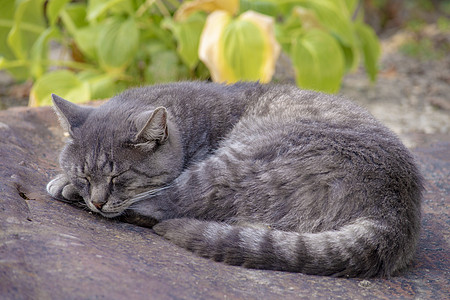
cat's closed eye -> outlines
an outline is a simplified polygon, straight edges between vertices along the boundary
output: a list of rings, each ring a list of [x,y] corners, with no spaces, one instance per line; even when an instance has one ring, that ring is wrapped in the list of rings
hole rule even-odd
[[[125,170],[108,176],[108,182],[113,184],[114,186],[119,185],[123,185],[127,182],[129,178],[128,179],[127,172],[128,174],[130,170]]]
[[[122,184],[126,183],[126,177],[121,174],[119,175],[111,176],[110,179],[110,183],[112,183],[114,187],[115,186],[124,185]]]
[[[78,176],[75,178],[76,182],[80,183],[84,185],[85,185],[89,184],[91,180],[90,176],[86,175],[88,176]]]
[[[116,184],[120,182],[120,178],[117,178],[120,176],[118,175],[114,176],[111,176],[110,181],[111,182],[114,184]]]

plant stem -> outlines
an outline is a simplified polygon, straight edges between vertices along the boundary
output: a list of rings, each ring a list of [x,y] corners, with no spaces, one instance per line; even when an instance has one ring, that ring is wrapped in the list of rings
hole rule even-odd
[[[166,7],[160,0],[156,0],[155,3],[158,8],[162,14],[163,15],[166,17],[169,17],[170,16],[170,12],[169,11]]]
[[[65,67],[82,70],[95,70],[99,69],[96,66],[89,64],[72,61],[66,60],[44,60],[43,63],[50,66]]]
[[[359,12],[362,5],[362,0],[359,0],[358,3],[358,4],[354,12],[352,17],[352,21],[355,21],[357,17]]]
[[[19,27],[22,31],[23,30],[39,34],[46,29],[44,28],[46,27],[39,26],[35,24],[31,24],[21,21]],[[6,20],[2,19],[1,21],[0,19],[0,27],[4,27],[11,28],[15,25],[15,22],[12,20]]]
[[[144,14],[146,10],[152,6],[154,4],[155,0],[147,0],[139,7],[136,13],[136,17],[140,17]]]

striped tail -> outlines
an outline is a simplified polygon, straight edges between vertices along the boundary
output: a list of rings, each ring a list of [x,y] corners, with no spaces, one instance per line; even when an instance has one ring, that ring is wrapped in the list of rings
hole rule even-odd
[[[382,227],[367,219],[361,219],[349,225],[343,226],[340,230],[315,233],[306,233],[288,232],[261,228],[234,226],[229,224],[191,219],[170,219],[157,224],[153,227],[155,232],[178,245],[196,253],[201,256],[232,265],[237,265],[249,268],[279,270],[283,271],[300,272],[308,274],[355,277],[389,276],[392,268],[387,268],[385,259],[391,260],[397,255],[390,253],[385,253],[387,247],[382,247],[379,243],[387,243],[385,231]]]

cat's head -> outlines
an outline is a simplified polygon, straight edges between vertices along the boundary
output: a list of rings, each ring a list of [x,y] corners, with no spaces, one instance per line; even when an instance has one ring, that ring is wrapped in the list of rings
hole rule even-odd
[[[76,105],[56,95],[52,95],[55,110],[62,126],[69,136],[68,140],[60,156],[60,165],[72,184],[76,186],[87,205],[92,211],[100,213],[108,218],[120,215],[130,204],[129,200],[134,196],[145,191],[155,190],[168,184],[180,174],[183,163],[183,154],[179,134],[166,109],[162,107],[151,109],[128,107],[126,103],[113,105],[103,105],[97,108]]]

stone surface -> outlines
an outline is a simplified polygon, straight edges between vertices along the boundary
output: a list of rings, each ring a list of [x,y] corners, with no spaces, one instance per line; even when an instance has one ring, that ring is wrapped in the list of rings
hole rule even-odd
[[[0,112],[0,299],[223,299],[284,299],[307,298],[384,299],[408,298],[429,299],[449,299],[449,269],[450,137],[446,135],[417,135],[411,136],[420,147],[413,149],[426,180],[426,190],[423,208],[423,228],[416,260],[412,268],[401,276],[385,279],[350,279],[321,277],[292,273],[245,269],[226,265],[201,258],[176,246],[156,235],[149,229],[109,220],[63,203],[52,200],[45,192],[45,186],[49,179],[58,172],[57,158],[59,150],[63,143],[63,136],[50,107],[32,109],[15,108]]]

